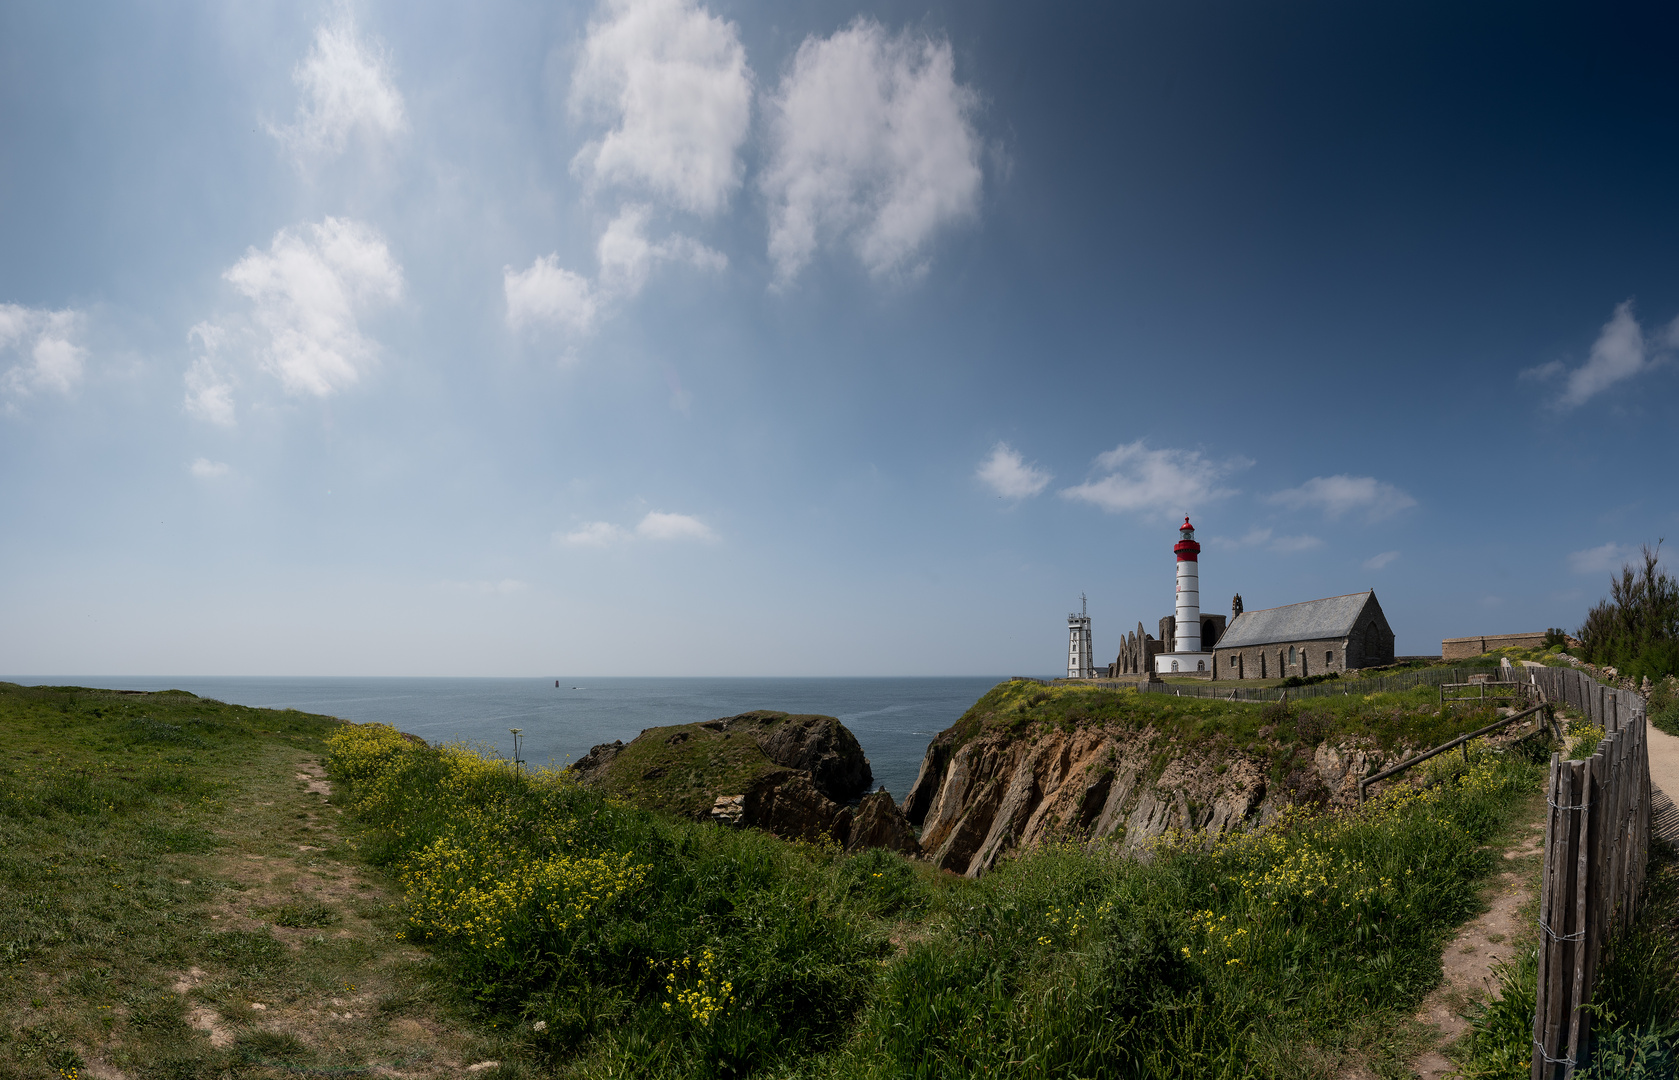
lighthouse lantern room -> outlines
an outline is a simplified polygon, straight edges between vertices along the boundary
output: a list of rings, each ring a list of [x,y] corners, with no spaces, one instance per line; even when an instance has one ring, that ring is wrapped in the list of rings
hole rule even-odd
[[[1175,640],[1173,652],[1157,654],[1155,672],[1161,674],[1209,673],[1212,668],[1212,653],[1202,651],[1198,572],[1198,556],[1201,546],[1195,541],[1193,527],[1187,515],[1179,529],[1180,539],[1174,546],[1176,565]]]

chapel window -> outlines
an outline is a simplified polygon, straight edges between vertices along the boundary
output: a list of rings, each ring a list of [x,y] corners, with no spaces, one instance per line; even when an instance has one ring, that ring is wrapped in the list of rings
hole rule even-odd
[[[1294,646],[1290,646],[1288,656],[1288,664],[1292,666],[1296,663],[1296,650]]]

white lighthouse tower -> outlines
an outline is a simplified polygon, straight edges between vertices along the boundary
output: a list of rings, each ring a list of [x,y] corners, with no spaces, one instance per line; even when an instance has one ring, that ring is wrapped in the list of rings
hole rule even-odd
[[[1176,593],[1174,647],[1173,652],[1157,654],[1155,671],[1159,674],[1205,673],[1211,669],[1212,653],[1202,652],[1198,576],[1198,555],[1201,547],[1194,539],[1193,527],[1187,516],[1179,529],[1180,539],[1173,549],[1176,556]]]
[[[1081,592],[1081,612],[1068,615],[1069,638],[1068,661],[1068,678],[1090,678],[1095,676],[1092,646],[1091,622],[1085,597]]]

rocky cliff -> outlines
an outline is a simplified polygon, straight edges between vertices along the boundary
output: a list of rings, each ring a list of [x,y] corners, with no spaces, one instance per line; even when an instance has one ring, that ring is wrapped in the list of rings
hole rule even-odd
[[[571,767],[578,780],[639,805],[725,825],[758,827],[787,839],[816,840],[829,837],[849,850],[878,846],[913,854],[919,850],[912,827],[885,792],[867,793],[873,773],[855,736],[834,717],[758,711],[701,723],[647,729],[629,743],[599,744]]]
[[[1265,818],[1288,803],[1345,804],[1355,801],[1357,779],[1397,759],[1404,747],[1382,748],[1371,737],[1323,737],[1323,731],[1302,730],[1286,709],[1264,716],[1262,705],[1210,702],[1192,708],[1172,704],[1180,699],[1118,691],[1052,691],[1026,682],[1000,685],[929,746],[916,782],[900,807],[908,821],[921,827],[919,841],[926,858],[944,869],[976,878],[1010,850],[1045,842],[1117,843],[1132,851],[1175,829],[1215,835]],[[1223,706],[1239,711],[1224,729],[1209,726],[1203,715]]]

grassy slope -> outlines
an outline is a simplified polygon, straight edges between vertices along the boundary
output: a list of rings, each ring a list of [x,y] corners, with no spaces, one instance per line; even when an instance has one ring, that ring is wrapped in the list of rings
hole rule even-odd
[[[993,687],[961,717],[949,732],[951,752],[982,734],[1006,734],[1027,738],[1037,731],[1097,726],[1116,731],[1151,729],[1180,744],[1194,743],[1198,755],[1242,752],[1282,767],[1295,758],[1307,758],[1323,739],[1361,738],[1370,740],[1386,750],[1432,746],[1493,720],[1491,708],[1441,707],[1436,689],[1423,687],[1395,693],[1333,695],[1307,699],[1298,706],[1225,701],[1081,686],[1046,686],[1028,680],[1012,680]]]
[[[1056,848],[1027,854],[977,882],[952,881],[883,851],[854,856],[649,813],[550,774],[520,778],[468,755],[415,748],[365,727],[335,757],[377,862],[411,868],[412,935],[429,942],[497,1016],[523,1020],[531,1066],[570,1076],[1333,1076],[1355,1060],[1375,1058],[1391,1073],[1415,1042],[1410,1014],[1440,974],[1439,949],[1456,924],[1475,911],[1501,830],[1532,794],[1540,770],[1517,756],[1474,750],[1472,768],[1453,756],[1434,765],[1435,794],[1401,794],[1360,814],[1286,819],[1268,834],[1221,843],[1216,850],[1164,847],[1147,863]],[[1107,720],[1228,736],[1229,704],[1064,694],[1031,701],[1036,686],[999,686],[965,720],[970,725]],[[1380,725],[1385,715],[1347,704],[1347,726]]]
[[[41,689],[0,686],[0,1078],[122,1073],[132,1077],[279,1076],[304,1069],[409,1061],[409,1074],[449,1073],[461,1063],[494,1057],[500,1044],[455,1019],[429,957],[391,936],[400,921],[385,879],[360,873],[353,848],[341,836],[339,811],[300,774],[317,773],[331,718],[224,705],[182,693],[130,694],[69,688]]]
[[[718,793],[737,794],[746,791],[756,779],[781,769],[765,755],[748,731],[718,732],[698,723],[654,729],[654,737],[644,737],[628,745],[609,766],[601,786],[606,793],[633,801],[638,805],[691,818],[704,817]]]

